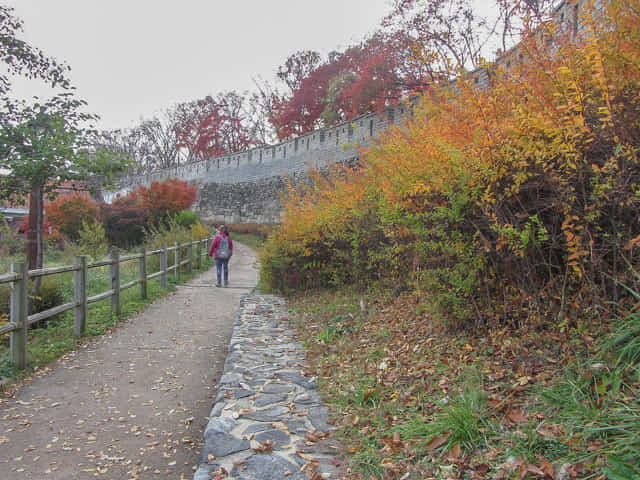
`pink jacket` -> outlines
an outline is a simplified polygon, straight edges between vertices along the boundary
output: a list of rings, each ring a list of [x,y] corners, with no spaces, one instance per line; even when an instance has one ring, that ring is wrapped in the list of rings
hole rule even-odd
[[[221,241],[221,236],[227,237],[231,254],[230,257],[233,255],[233,245],[231,237],[227,235],[222,232],[218,232],[214,238],[210,247],[209,253],[209,257],[214,256],[216,259],[218,256],[218,249],[220,245]]]

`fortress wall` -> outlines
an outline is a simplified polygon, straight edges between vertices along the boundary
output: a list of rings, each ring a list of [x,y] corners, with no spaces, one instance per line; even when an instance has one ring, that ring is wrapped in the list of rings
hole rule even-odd
[[[320,129],[290,140],[273,145],[260,146],[243,152],[222,155],[168,169],[157,170],[145,175],[132,176],[121,179],[114,190],[103,192],[103,197],[108,203],[119,195],[124,195],[139,186],[148,186],[153,182],[175,178],[192,183],[199,191],[193,208],[204,220],[231,223],[279,223],[282,209],[281,195],[285,190],[285,177],[295,182],[305,180],[310,167],[321,169],[336,163],[353,163],[360,157],[360,148],[369,146],[374,138],[392,124],[399,124],[411,108],[404,104],[388,108],[380,113],[369,113],[332,127]]]

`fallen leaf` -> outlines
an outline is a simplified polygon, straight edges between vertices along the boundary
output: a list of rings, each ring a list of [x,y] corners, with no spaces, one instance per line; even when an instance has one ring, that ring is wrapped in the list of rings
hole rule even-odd
[[[460,444],[455,444],[451,449],[449,453],[449,459],[453,460],[454,461],[459,459],[461,455],[461,448]]]
[[[528,421],[526,417],[521,409],[511,409],[508,413],[507,415],[510,420],[515,423],[525,423]]]
[[[543,473],[548,476],[552,478],[553,478],[554,472],[554,468],[552,464],[544,458],[540,458],[540,468]]]
[[[438,448],[446,443],[449,437],[449,435],[444,435],[446,436],[436,436],[433,438],[426,444],[425,449],[428,451],[434,450]]]

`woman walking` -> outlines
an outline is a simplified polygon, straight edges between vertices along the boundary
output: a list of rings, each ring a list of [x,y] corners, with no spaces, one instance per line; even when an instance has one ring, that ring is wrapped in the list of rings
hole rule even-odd
[[[214,256],[216,264],[217,276],[217,282],[216,287],[221,287],[222,273],[224,273],[224,286],[228,287],[228,278],[229,274],[228,263],[233,253],[233,245],[232,240],[225,225],[221,225],[218,232],[212,242],[209,252],[209,257]]]

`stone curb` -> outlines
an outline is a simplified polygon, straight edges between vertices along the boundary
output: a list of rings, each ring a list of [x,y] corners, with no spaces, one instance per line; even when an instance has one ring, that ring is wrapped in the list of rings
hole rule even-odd
[[[328,421],[328,409],[323,403],[316,389],[315,379],[305,375],[305,362],[302,348],[284,322],[288,316],[285,301],[280,297],[268,295],[249,295],[242,298],[217,394],[204,435],[204,445],[193,480],[229,479],[252,480],[292,480],[337,478],[339,463],[335,460],[337,456],[337,444],[328,436],[332,428]]]

